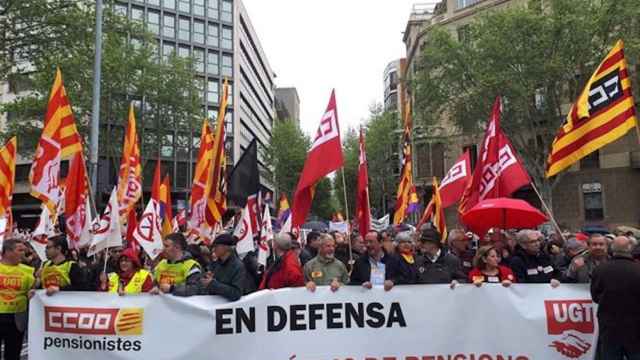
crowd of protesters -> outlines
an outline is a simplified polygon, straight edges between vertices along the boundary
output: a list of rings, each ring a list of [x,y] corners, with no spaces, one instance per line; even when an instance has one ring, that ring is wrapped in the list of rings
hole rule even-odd
[[[158,294],[165,293],[177,296],[218,295],[232,301],[257,290],[302,287],[312,292],[319,286],[328,286],[335,292],[345,285],[360,286],[367,289],[380,287],[389,292],[397,285],[426,284],[447,284],[453,289],[461,283],[469,283],[479,287],[486,283],[495,283],[507,287],[515,283],[547,283],[554,288],[563,283],[592,283],[592,297],[599,304],[600,336],[608,345],[602,350],[640,354],[640,306],[640,246],[632,234],[552,234],[546,237],[538,230],[491,231],[481,238],[459,229],[451,230],[445,240],[429,225],[415,231],[371,231],[365,234],[347,234],[312,231],[299,241],[292,232],[276,234],[272,243],[272,253],[265,267],[257,265],[257,253],[237,254],[234,246],[237,240],[228,233],[219,234],[209,246],[197,241],[188,241],[183,233],[171,233],[163,239],[163,254],[154,262],[133,247],[109,249],[108,258],[103,253],[88,259],[82,251],[70,250],[64,234],[49,238],[46,247],[47,261],[41,262],[23,233],[3,242],[0,275],[4,278],[20,278],[19,286],[2,286],[1,293],[6,301],[0,303],[0,340],[4,341],[5,359],[18,359],[25,329],[28,300],[36,289],[44,289],[46,294],[52,296],[61,291],[103,291],[122,295],[142,293]]]

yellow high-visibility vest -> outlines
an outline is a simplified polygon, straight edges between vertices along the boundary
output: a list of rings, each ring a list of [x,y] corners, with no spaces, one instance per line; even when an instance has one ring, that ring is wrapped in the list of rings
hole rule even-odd
[[[191,259],[171,264],[165,259],[156,265],[154,273],[154,280],[159,284],[177,285],[182,284],[186,281],[189,272],[193,266],[201,267],[196,260]]]
[[[150,274],[149,271],[143,269],[139,269],[133,276],[129,283],[125,286],[124,291],[127,294],[138,294],[142,292],[142,288],[145,281]],[[109,292],[113,293],[117,293],[120,279],[119,275],[116,273],[109,273]]]
[[[32,288],[35,281],[34,272],[34,268],[23,264],[13,265],[8,265],[0,263],[0,314],[26,312],[28,305],[28,291]]]
[[[58,265],[53,264],[51,261],[47,261],[44,265],[41,275],[41,279],[43,288],[46,288],[50,286],[56,286],[60,288],[66,287],[71,284],[70,276],[70,272],[72,265],[76,262],[72,261],[66,261]]]

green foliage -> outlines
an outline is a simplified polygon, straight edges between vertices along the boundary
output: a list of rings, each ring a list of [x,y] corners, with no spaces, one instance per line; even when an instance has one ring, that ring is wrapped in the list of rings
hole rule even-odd
[[[344,176],[346,187],[346,193],[349,211],[348,212],[352,219],[355,213],[357,186],[357,181],[359,162],[359,133],[353,128],[347,130],[347,134],[343,140],[344,172]],[[345,209],[345,197],[342,174],[342,170],[336,172],[333,180],[334,184],[335,194],[340,212],[346,216]]]
[[[505,108],[502,125],[537,183],[547,190],[553,185],[544,178],[546,158],[556,131],[563,122],[569,104],[573,102],[597,65],[618,39],[625,39],[627,60],[633,65],[640,49],[640,8],[635,0],[559,0],[542,2],[538,0],[530,2],[528,7],[514,7],[485,14],[465,28],[466,40],[458,42],[447,28],[436,28],[429,32],[415,81],[411,84],[416,98],[416,118],[429,128],[448,117],[462,134],[476,134],[481,133],[496,95],[503,96]],[[634,83],[637,90],[637,74]]]
[[[285,193],[290,201],[292,200],[300,174],[304,166],[307,152],[310,147],[310,140],[299,128],[294,122],[286,120],[284,121],[279,120],[274,122],[272,133],[271,141],[266,150],[266,162],[268,167],[274,171],[274,182],[278,191]]]
[[[113,12],[109,6],[105,6],[104,12],[101,96],[101,123],[122,124],[126,122],[129,103],[136,99],[138,106],[136,113],[142,141],[142,154],[154,156],[158,151],[163,130],[172,133],[175,128],[186,131],[199,128],[202,112],[195,82],[192,60],[172,57],[163,63],[158,60],[157,41],[136,22],[131,21]],[[31,71],[26,75],[12,75],[30,83],[34,91],[1,108],[11,115],[2,135],[6,137],[16,134],[20,137],[20,152],[25,153],[33,151],[41,131],[46,105],[57,66],[61,69],[66,90],[73,108],[79,130],[84,135],[86,143],[92,106],[95,10],[93,1],[81,1],[72,6],[63,6],[64,1],[51,1],[49,6],[61,6],[58,10],[50,13],[37,11],[51,39],[43,42],[47,34],[33,34],[34,50],[40,53],[28,53]],[[101,129],[102,137],[100,143],[101,152],[116,156],[120,155],[123,135],[116,136]],[[14,16],[27,16],[23,7],[39,9],[41,1],[26,0],[7,10]]]
[[[331,181],[327,176],[317,183],[316,189],[315,196],[313,200],[311,211],[311,215],[314,215],[322,219],[331,219],[332,215],[336,210],[336,202],[334,197],[334,193]]]

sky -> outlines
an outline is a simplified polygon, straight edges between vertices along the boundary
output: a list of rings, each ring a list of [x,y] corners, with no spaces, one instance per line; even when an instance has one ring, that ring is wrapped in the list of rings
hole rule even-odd
[[[383,72],[388,63],[404,56],[405,52],[402,36],[413,5],[421,0],[242,0],[269,62],[276,75],[275,84],[279,87],[296,87],[300,98],[301,128],[308,134],[315,133],[329,100],[331,89],[335,87],[340,126],[343,133],[349,127],[357,127],[367,119],[371,104],[383,102]]]

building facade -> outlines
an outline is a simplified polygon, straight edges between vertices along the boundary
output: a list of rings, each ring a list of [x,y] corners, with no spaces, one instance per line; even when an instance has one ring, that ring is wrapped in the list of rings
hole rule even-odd
[[[383,107],[385,111],[394,111],[401,115],[401,106],[399,97],[401,93],[400,91],[401,83],[401,64],[405,59],[398,59],[389,63],[386,67],[383,74],[383,79],[384,85],[383,89],[384,93]]]
[[[300,100],[296,87],[284,87],[282,88],[276,88],[275,93],[276,108],[277,118],[280,120],[292,120],[299,128],[300,122]]]
[[[636,206],[640,199],[640,147],[635,132],[630,132],[626,136],[583,159],[558,177],[552,191],[552,206],[555,218],[562,228],[577,230],[589,225],[606,225],[611,229],[619,225],[640,226],[640,207]],[[441,26],[449,30],[456,40],[464,41],[469,24],[485,11],[497,11],[513,6],[526,6],[525,0],[443,0],[431,9],[414,9],[407,24],[403,39],[407,53],[406,78],[410,81],[416,73],[416,67],[422,55],[424,40],[433,26]],[[427,202],[431,195],[430,180],[433,175],[441,179],[461,153],[469,149],[472,159],[477,158],[478,146],[483,134],[463,137],[447,119],[441,119],[440,124],[429,129],[414,128],[414,134],[416,182]],[[532,189],[523,188],[515,196],[524,198],[539,207],[540,203]],[[447,210],[448,224],[457,224],[458,218],[455,207]],[[566,105],[567,112],[570,104]]]

